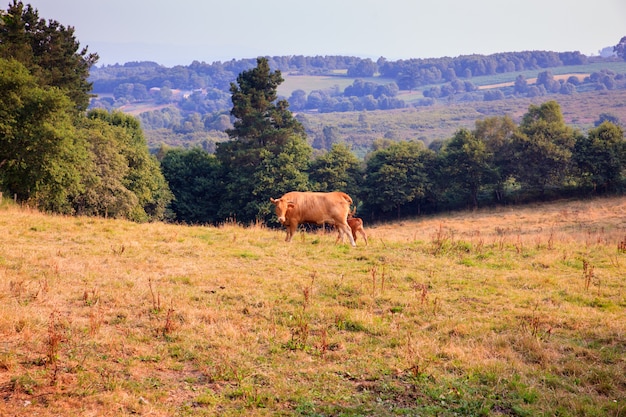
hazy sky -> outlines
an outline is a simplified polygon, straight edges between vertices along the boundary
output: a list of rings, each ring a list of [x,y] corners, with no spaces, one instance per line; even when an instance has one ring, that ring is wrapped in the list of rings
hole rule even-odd
[[[195,60],[208,63],[261,56],[306,55],[343,55],[376,58],[383,56],[389,60],[482,54],[530,50],[579,51],[586,55],[597,55],[600,49],[617,44],[626,33],[626,0],[620,0],[341,0],[30,0],[21,0],[37,9],[41,18],[52,19],[66,26],[73,26],[79,43],[100,55],[98,66],[133,61],[154,61],[167,66],[188,65]]]

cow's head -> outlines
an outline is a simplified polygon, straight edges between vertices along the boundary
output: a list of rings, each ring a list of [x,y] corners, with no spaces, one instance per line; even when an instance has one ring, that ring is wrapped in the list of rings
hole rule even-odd
[[[276,199],[270,198],[270,200],[275,206],[275,211],[278,218],[281,224],[285,224],[287,220],[287,214],[289,210],[294,208],[295,204],[282,198]]]

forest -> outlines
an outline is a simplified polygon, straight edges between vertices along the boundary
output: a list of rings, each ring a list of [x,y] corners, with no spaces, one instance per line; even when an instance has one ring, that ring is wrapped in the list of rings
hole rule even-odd
[[[199,224],[218,224],[228,221],[276,225],[269,199],[291,190],[346,191],[356,200],[359,214],[373,222],[435,212],[593,194],[623,193],[626,182],[626,149],[621,121],[612,114],[601,114],[586,133],[565,124],[560,104],[550,94],[571,94],[578,87],[573,80],[556,80],[547,69],[532,87],[519,75],[511,94],[526,95],[537,89],[546,100],[529,106],[519,123],[506,115],[476,119],[474,128],[457,128],[451,137],[429,143],[381,137],[375,140],[363,158],[357,157],[348,144],[332,140],[313,142],[295,110],[294,96],[280,97],[277,90],[284,81],[282,71],[316,74],[339,70],[356,77],[384,75],[386,82],[378,83],[357,79],[342,92],[355,107],[362,99],[394,104],[400,91],[440,83],[423,91],[426,100],[440,100],[447,84],[454,87],[455,94],[477,94],[470,79],[481,75],[530,68],[550,68],[554,65],[584,65],[588,59],[579,53],[526,52],[467,57],[391,62],[344,57],[279,57],[165,68],[150,62],[97,68],[98,55],[80,48],[72,28],[41,18],[33,7],[16,1],[0,18],[0,89],[8,93],[0,96],[0,130],[3,143],[0,152],[0,189],[18,202],[51,212],[121,218],[143,221],[163,220]],[[219,133],[219,139],[185,147],[162,145],[150,151],[145,133],[157,126],[204,135],[209,129]],[[117,109],[118,105],[156,94],[156,102],[169,105],[178,89],[192,91],[171,107],[141,114],[138,118]],[[607,70],[588,75],[583,87],[608,90],[624,88],[624,75]],[[113,98],[99,97],[109,91]],[[307,104],[315,90],[306,97]]]

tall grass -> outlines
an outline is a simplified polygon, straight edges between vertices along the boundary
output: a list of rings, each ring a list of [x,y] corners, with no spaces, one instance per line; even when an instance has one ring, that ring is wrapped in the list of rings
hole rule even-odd
[[[79,416],[291,415],[296,416],[364,415],[375,416],[402,415],[443,416],[463,415],[624,416],[626,409],[626,255],[619,247],[626,238],[626,197],[451,214],[368,227],[369,246],[334,245],[335,234],[302,233],[286,244],[283,231],[257,226],[192,227],[157,223],[143,224],[94,218],[51,216],[10,205],[0,206],[0,389],[0,415]]]

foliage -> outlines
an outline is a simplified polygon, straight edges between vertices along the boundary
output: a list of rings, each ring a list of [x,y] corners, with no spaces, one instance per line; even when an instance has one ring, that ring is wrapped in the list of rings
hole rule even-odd
[[[620,39],[620,40],[618,44],[614,46],[613,51],[620,57],[625,61],[626,61],[626,36],[625,36]]]
[[[231,89],[233,106],[231,113],[235,120],[232,129],[226,130],[231,140],[217,144],[216,155],[224,171],[225,192],[219,217],[225,218],[236,216],[238,220],[246,223],[261,220],[268,221],[270,212],[269,195],[279,195],[290,190],[305,190],[308,186],[308,179],[305,172],[312,151],[305,139],[303,126],[296,120],[288,109],[287,100],[277,100],[276,88],[283,80],[280,71],[272,72],[266,59],[260,57],[257,61],[257,67],[242,73],[237,77],[237,84],[231,83]]]
[[[575,146],[573,158],[579,170],[583,181],[589,181],[595,191],[599,186],[604,192],[614,189],[619,182],[620,178],[626,167],[626,143],[622,128],[612,123],[605,121],[597,127],[589,131],[587,136],[582,135],[578,136]]]
[[[363,175],[361,168],[361,163],[357,157],[351,151],[347,145],[341,143],[339,144],[333,144],[331,150],[324,153],[313,159],[309,168],[309,177],[314,191],[330,192],[333,191],[342,191],[352,196],[356,196],[360,191]]]
[[[64,26],[53,20],[46,21],[39,18],[38,11],[28,4],[25,6],[21,1],[13,0],[5,12],[0,12],[0,58],[9,59],[14,59],[22,63],[37,80],[39,85],[44,86],[59,87],[73,102],[79,112],[88,109],[92,85],[88,80],[90,68],[98,61],[98,54],[89,53],[86,47],[79,50],[80,46],[74,35],[74,28]]]
[[[70,198],[81,191],[80,177],[85,167],[86,153],[86,146],[77,134],[73,125],[71,115],[72,103],[62,91],[57,88],[41,86],[22,64],[14,60],[7,60],[0,58],[0,137],[0,186],[20,201],[32,203],[42,209],[65,213],[71,211]]]
[[[218,215],[224,190],[224,185],[221,178],[221,167],[216,157],[198,148],[189,150],[177,149],[167,150],[161,162],[163,174],[174,194],[174,198],[170,206],[175,215],[177,221],[188,223],[215,223],[219,221]]]
[[[429,172],[434,154],[423,146],[422,142],[405,141],[391,144],[387,147],[375,151],[368,157],[363,187],[359,195],[365,203],[365,209],[371,212],[393,212],[399,217],[402,209],[412,203],[417,206],[429,194],[431,183]]]
[[[530,189],[539,191],[543,195],[548,186],[562,186],[571,171],[571,157],[575,139],[575,131],[565,125],[559,104],[553,100],[539,106],[531,105],[523,118],[518,131],[514,133],[512,137],[514,176],[522,183],[527,185]]]
[[[124,159],[124,163],[128,170],[122,179],[123,185],[138,199],[128,217],[138,221],[156,220],[164,218],[166,207],[172,197],[171,192],[160,169],[159,164],[155,157],[150,155],[138,120],[131,116],[118,112],[111,113],[101,110],[93,110],[88,113],[87,117],[91,119],[100,120],[112,126],[117,133],[114,137],[115,143],[113,145]]]
[[[442,167],[441,172],[453,189],[468,196],[467,201],[473,209],[478,208],[478,193],[483,186],[487,183],[491,175],[491,168],[489,164],[489,155],[485,142],[479,139],[467,129],[460,129],[450,141],[446,142],[439,155]]]

